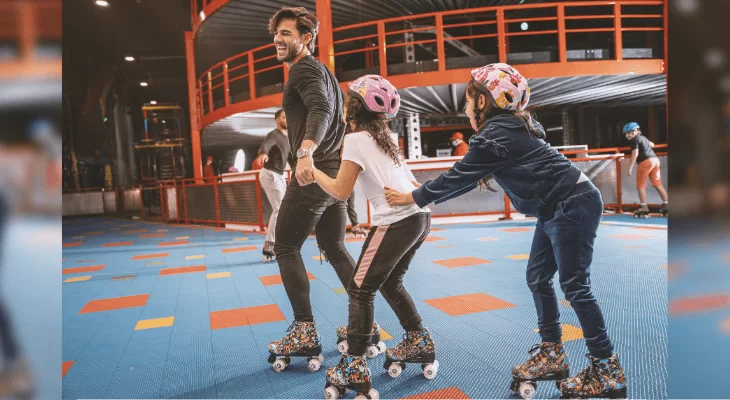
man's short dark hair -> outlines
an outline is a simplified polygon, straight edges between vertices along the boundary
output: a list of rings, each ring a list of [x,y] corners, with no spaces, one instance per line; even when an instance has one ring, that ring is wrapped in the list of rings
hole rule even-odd
[[[275,119],[278,119],[284,111],[283,109],[279,109],[275,114]]]
[[[269,33],[274,35],[281,19],[295,19],[297,22],[297,28],[301,36],[307,33],[312,34],[312,39],[308,46],[310,53],[314,54],[315,48],[315,44],[319,27],[319,22],[315,15],[303,7],[283,7],[269,20]]]

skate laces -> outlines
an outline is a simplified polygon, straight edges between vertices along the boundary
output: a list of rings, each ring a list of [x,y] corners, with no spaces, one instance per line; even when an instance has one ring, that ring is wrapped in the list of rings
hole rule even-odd
[[[589,354],[584,355],[589,358],[590,362],[589,366],[578,374],[577,377],[584,381],[588,381],[593,380],[600,381],[600,359],[594,359]]]

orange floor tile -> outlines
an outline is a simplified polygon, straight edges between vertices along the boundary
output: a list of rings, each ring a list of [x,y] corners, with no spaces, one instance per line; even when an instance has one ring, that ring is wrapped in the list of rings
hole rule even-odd
[[[162,276],[191,273],[200,272],[206,272],[206,265],[200,265],[198,266],[194,266],[174,268],[166,268],[161,270],[159,275]]]
[[[102,246],[103,247],[117,247],[130,246],[134,243],[131,241],[127,241],[125,242],[117,242],[107,243]]]
[[[90,266],[71,268],[63,269],[62,272],[63,275],[87,272],[94,272],[103,270],[106,266],[105,264],[103,265]]]
[[[607,237],[609,238],[627,240],[642,240],[654,238],[655,236],[651,235],[633,234],[618,234],[614,235],[611,235]]]
[[[162,237],[167,236],[163,233],[158,233],[154,234],[144,234],[140,235],[140,238],[149,238]]]
[[[689,314],[698,313],[711,310],[722,309],[730,307],[730,295],[724,294],[715,295],[687,298],[680,298],[671,302],[669,305],[669,314],[672,315]]]
[[[158,246],[159,247],[165,247],[183,245],[187,245],[188,243],[187,239],[182,241],[166,242],[159,243]]]
[[[65,243],[61,246],[64,248],[73,247],[77,247],[82,245],[84,243],[82,242],[72,242],[70,243]]]
[[[144,294],[142,295],[138,295],[96,300],[88,302],[84,308],[82,308],[79,314],[114,310],[125,308],[131,308],[145,306],[150,296],[149,294]]]
[[[508,232],[512,233],[521,232],[525,232],[534,230],[536,228],[528,227],[515,227],[513,228],[504,228],[499,230],[502,232]]]
[[[211,330],[215,330],[261,323],[286,320],[284,316],[275,304],[259,306],[218,311],[210,313],[210,324]]]
[[[132,234],[143,233],[147,232],[147,229],[142,229],[138,230],[135,230],[125,231],[124,234]]]
[[[429,236],[423,241],[426,242],[430,242],[446,240],[445,238],[436,236]]]
[[[459,258],[433,261],[435,263],[448,268],[454,268],[471,266],[485,264],[490,264],[491,261],[475,257],[463,257]]]
[[[458,388],[453,386],[446,388],[437,390],[423,393],[403,398],[403,400],[420,399],[426,400],[433,399],[472,399]]]
[[[71,368],[75,362],[74,360],[70,361],[67,361],[62,363],[62,378],[64,377]]]
[[[239,252],[252,251],[257,249],[256,246],[247,246],[243,247],[229,248],[222,249],[222,253],[226,254],[231,253]]]
[[[283,282],[280,274],[276,274],[276,275],[265,276],[259,277],[259,278],[264,286],[269,286],[274,285],[283,284]],[[307,272],[307,275],[310,281],[316,279],[311,273]]]
[[[426,300],[424,302],[452,316],[461,315],[485,311],[489,311],[506,308],[516,307],[516,305],[489,295],[482,293],[469,294]]]
[[[150,254],[136,255],[132,257],[132,260],[139,260],[157,258],[161,258],[168,257],[170,253],[153,253],[155,254]]]

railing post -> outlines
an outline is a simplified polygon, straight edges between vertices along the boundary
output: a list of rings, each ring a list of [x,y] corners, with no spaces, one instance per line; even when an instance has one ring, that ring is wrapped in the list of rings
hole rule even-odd
[[[496,9],[497,24],[498,44],[498,55],[500,63],[507,63],[507,40],[505,32],[504,10],[501,7]]]
[[[382,20],[377,22],[377,31],[378,37],[377,41],[378,45],[378,55],[380,75],[386,78],[387,74],[387,69],[386,46],[386,42],[384,22]]]
[[[332,24],[332,5],[331,0],[316,0],[316,16],[320,23],[318,38],[319,59],[330,71],[335,72],[335,63],[333,39]]]
[[[619,214],[623,213],[622,200],[622,194],[621,165],[621,161],[623,157],[617,157],[616,160],[617,182],[617,192],[618,212]]]
[[[187,207],[186,194],[185,186],[185,182],[183,179],[182,184],[182,191],[184,216],[185,224],[189,224]]]
[[[622,51],[623,47],[622,41],[623,39],[622,29],[621,10],[621,4],[617,2],[614,5],[614,13],[615,45],[615,55],[617,61],[622,61],[623,59]]]
[[[221,225],[220,216],[219,198],[218,181],[216,178],[214,181],[213,189],[214,188],[215,207],[216,215],[216,225],[219,226]]]
[[[209,113],[212,113],[214,110],[213,106],[212,77],[212,71],[208,71],[207,76],[208,96]]]
[[[255,73],[254,62],[253,51],[248,51],[248,65],[249,83],[250,99],[256,99]]]
[[[507,220],[511,220],[511,207],[510,200],[506,193],[504,193],[504,199],[505,215],[505,219]]]
[[[438,71],[441,72],[446,71],[445,45],[444,40],[443,14],[437,13],[435,17],[437,51],[438,65]]]
[[[201,134],[200,129],[200,117],[202,113],[202,86],[200,86],[200,82],[196,80],[195,58],[194,51],[194,37],[193,32],[188,31],[184,33],[185,39],[188,92],[188,102],[190,110],[190,133],[192,153],[193,176],[196,180],[202,178]],[[196,84],[198,82],[198,92],[200,95],[200,102],[198,102],[198,97],[195,92]],[[200,103],[200,109],[196,107]]]
[[[565,15],[565,4],[558,4],[558,34],[559,44],[558,48],[559,54],[559,63],[567,63],[567,45],[566,38]]]
[[[36,42],[38,34],[36,12],[36,8],[33,2],[19,2],[18,16],[20,32],[19,45],[20,49],[20,58],[24,60],[28,60],[32,59],[35,52]]]
[[[230,104],[230,95],[229,82],[228,67],[228,63],[224,63],[223,66],[224,89],[225,102],[225,106],[228,107]]]

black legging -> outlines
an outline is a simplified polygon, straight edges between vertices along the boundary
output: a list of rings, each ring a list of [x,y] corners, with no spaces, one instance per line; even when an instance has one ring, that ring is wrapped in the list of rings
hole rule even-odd
[[[344,245],[346,222],[346,203],[332,198],[315,183],[303,187],[298,184],[296,179],[292,179],[286,190],[279,212],[276,225],[276,237],[275,250],[282,280],[297,321],[313,321],[309,292],[310,290],[309,281],[301,254],[301,248],[310,233],[315,230],[318,245],[326,254],[329,262],[334,268],[343,286],[346,287],[352,275],[355,263]],[[333,179],[337,174],[337,170],[321,170]]]
[[[13,360],[17,358],[18,354],[18,346],[12,331],[8,314],[2,297],[0,295],[0,340],[2,347],[2,354],[5,361]],[[7,201],[4,195],[0,195],[0,237],[4,235],[4,232],[7,226],[8,212],[8,208]],[[0,267],[2,267],[2,258],[0,258]],[[2,244],[2,240],[0,240],[0,245]]]

